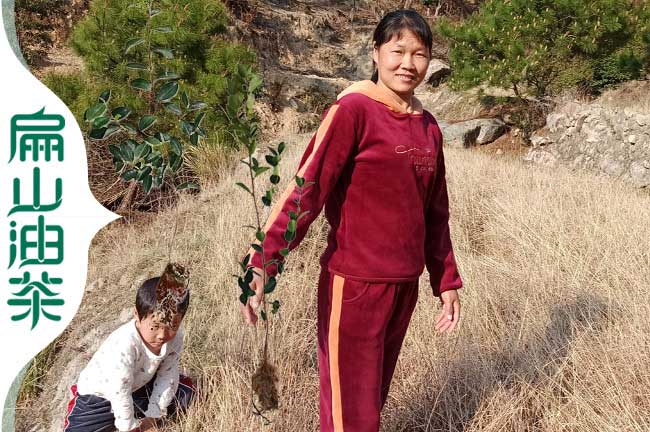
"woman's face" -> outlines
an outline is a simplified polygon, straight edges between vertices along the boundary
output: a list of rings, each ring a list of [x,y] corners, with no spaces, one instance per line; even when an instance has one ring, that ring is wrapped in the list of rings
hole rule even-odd
[[[373,59],[377,67],[379,78],[378,84],[382,84],[402,98],[410,98],[414,90],[424,79],[430,60],[428,49],[411,30],[402,30],[401,37],[395,36],[380,46],[373,49]]]

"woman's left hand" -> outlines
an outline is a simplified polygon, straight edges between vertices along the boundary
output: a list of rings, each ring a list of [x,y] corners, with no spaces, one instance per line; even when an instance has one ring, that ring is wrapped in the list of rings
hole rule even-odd
[[[457,326],[460,316],[460,302],[457,290],[449,290],[441,293],[440,297],[442,305],[442,310],[436,319],[435,329],[440,333],[453,331]]]

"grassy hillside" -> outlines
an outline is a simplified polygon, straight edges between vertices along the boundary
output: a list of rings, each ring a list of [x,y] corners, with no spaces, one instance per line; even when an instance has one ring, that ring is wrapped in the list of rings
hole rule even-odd
[[[650,383],[650,304],[649,300],[650,272],[650,196],[610,181],[563,171],[545,171],[506,157],[496,158],[479,153],[446,149],[452,212],[452,233],[462,276],[466,285],[462,292],[463,316],[459,331],[449,337],[435,334],[433,328],[437,306],[423,277],[420,299],[406,339],[383,420],[384,431],[638,431],[650,429],[650,405],[647,394]],[[100,233],[90,251],[89,289],[54,368],[62,369],[77,353],[78,342],[90,328],[109,322],[132,303],[137,283],[161,271],[170,256],[168,244],[178,223],[171,259],[186,263],[192,271],[193,300],[186,321],[186,349],[182,363],[200,382],[201,394],[186,419],[165,427],[164,431],[315,431],[318,423],[318,389],[316,349],[315,304],[319,254],[323,251],[326,228],[319,218],[291,260],[277,292],[284,304],[280,319],[274,323],[272,353],[281,375],[281,409],[270,416],[273,423],[267,427],[251,412],[249,382],[263,334],[244,326],[236,306],[236,262],[248,240],[242,215],[250,214],[249,204],[234,186],[232,177],[197,197],[184,199],[178,208],[129,225],[118,221]],[[294,169],[308,136],[291,139],[283,179]],[[59,373],[50,373],[48,386],[55,387]]]

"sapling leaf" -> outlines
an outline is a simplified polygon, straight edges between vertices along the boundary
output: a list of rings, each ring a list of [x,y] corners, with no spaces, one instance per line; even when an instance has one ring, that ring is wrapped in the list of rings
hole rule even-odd
[[[263,247],[256,243],[252,243],[251,246],[255,251],[261,254],[262,252],[263,254]]]
[[[279,311],[280,306],[280,302],[277,300],[276,300],[271,303],[272,305],[272,313],[275,314]]]
[[[270,176],[270,182],[273,184],[278,184],[280,181],[280,177],[278,175],[274,174]]]
[[[295,231],[290,231],[286,230],[284,234],[284,239],[288,242],[292,241],[295,239],[295,235],[296,235]]]
[[[111,95],[111,90],[109,89],[104,91],[100,94],[98,101],[101,103],[105,103],[105,104],[109,102]]]
[[[278,146],[278,153],[281,154],[284,152],[286,146],[285,142],[280,142]]]
[[[189,189],[196,190],[200,190],[200,186],[196,183],[192,182],[185,182],[175,188],[178,190],[182,190]]]
[[[137,46],[142,44],[146,42],[144,38],[133,38],[128,40],[127,40],[124,54],[128,54],[131,50]]]
[[[293,232],[295,233],[297,225],[297,223],[295,219],[291,219],[288,224],[287,229],[289,232]]]
[[[261,242],[265,241],[264,240],[266,235],[265,234],[262,230],[258,230],[260,231],[257,231],[256,236],[257,240],[259,240]]]
[[[265,294],[269,294],[273,292],[275,290],[276,286],[276,281],[275,277],[271,276],[264,287],[264,292]]]
[[[300,187],[302,187],[305,181],[305,179],[301,177],[297,176],[295,178],[296,184]]]
[[[288,248],[284,248],[279,251],[279,252],[281,256],[285,257],[289,254],[289,250]]]
[[[243,189],[247,192],[252,195],[252,193],[248,187],[244,184],[240,182],[237,182],[236,185]]]
[[[267,315],[265,311],[263,310],[261,311],[260,312],[261,317],[265,322],[267,319]]]

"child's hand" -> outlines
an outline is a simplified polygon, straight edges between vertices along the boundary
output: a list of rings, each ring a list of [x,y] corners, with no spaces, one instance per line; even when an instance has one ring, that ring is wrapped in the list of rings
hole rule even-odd
[[[458,323],[460,316],[460,302],[457,290],[448,290],[441,293],[442,310],[436,319],[435,329],[439,332],[450,332],[454,330]]]
[[[264,300],[264,288],[262,275],[263,270],[259,268],[255,267],[252,281],[250,284],[250,288],[256,292],[255,296],[249,297],[246,305],[244,305],[238,300],[240,311],[248,324],[255,325],[258,319],[255,310],[257,310]]]

